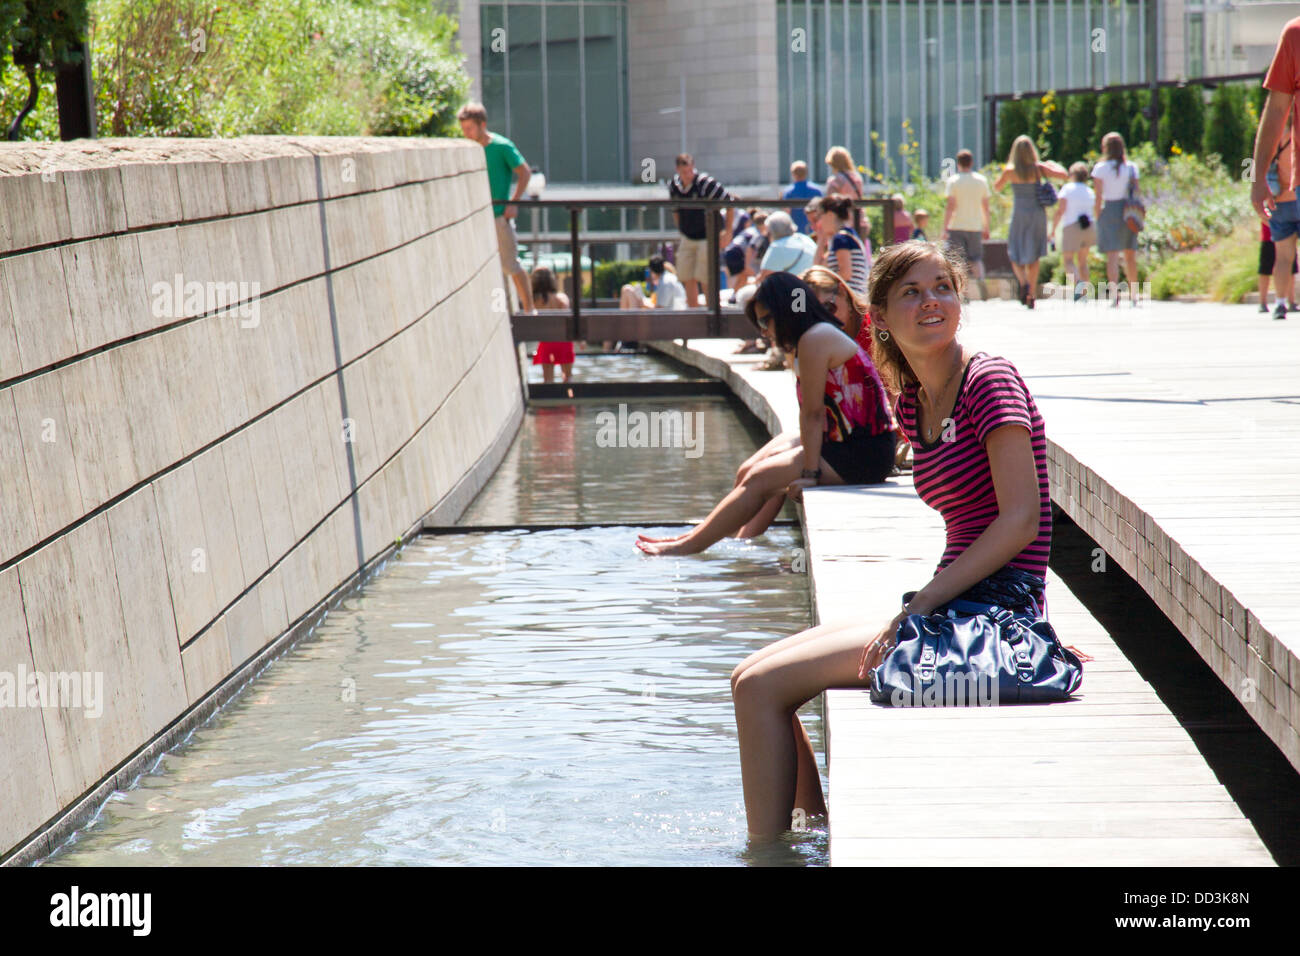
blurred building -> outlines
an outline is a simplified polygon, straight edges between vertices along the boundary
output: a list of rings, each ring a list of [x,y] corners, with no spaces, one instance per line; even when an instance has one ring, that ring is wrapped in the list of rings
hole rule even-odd
[[[973,149],[978,164],[989,160],[988,121],[991,95],[1238,74],[1266,70],[1283,23],[1300,14],[1300,3],[1197,0],[620,0],[461,0],[461,40],[476,95],[487,105],[492,128],[509,136],[552,183],[643,184],[671,176],[676,152],[693,152],[700,167],[728,184],[782,182],[791,159],[806,159],[814,179],[825,178],[822,158],[830,145],[847,145],[858,162],[882,167],[877,143],[887,143],[896,161],[898,144],[915,140],[926,172],[934,176],[961,146]]]

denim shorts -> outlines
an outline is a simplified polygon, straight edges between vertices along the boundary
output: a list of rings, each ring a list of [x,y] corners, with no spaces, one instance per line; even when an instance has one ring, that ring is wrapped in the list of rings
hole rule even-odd
[[[1276,203],[1276,207],[1269,221],[1271,235],[1274,242],[1278,242],[1300,233],[1300,200],[1291,200]]]

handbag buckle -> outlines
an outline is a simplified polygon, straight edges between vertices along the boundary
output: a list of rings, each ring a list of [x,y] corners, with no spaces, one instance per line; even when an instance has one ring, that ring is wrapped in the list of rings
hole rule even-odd
[[[920,659],[917,666],[917,678],[923,681],[929,681],[934,679],[937,655],[933,646],[928,644],[923,647]]]

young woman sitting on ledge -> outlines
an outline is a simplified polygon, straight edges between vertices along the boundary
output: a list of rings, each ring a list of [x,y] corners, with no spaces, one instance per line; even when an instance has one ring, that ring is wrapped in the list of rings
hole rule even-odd
[[[681,537],[658,539],[640,535],[636,545],[647,554],[688,554],[700,552],[724,537],[733,535],[758,515],[769,500],[785,494],[798,500],[804,488],[819,484],[861,484],[882,482],[893,467],[895,442],[887,395],[868,353],[840,330],[840,323],[820,302],[814,290],[798,277],[780,271],[763,280],[745,310],[749,318],[772,341],[794,354],[800,403],[799,445],[772,453],[753,466],[742,481],[713,510],[703,522]]]
[[[887,249],[875,260],[870,277],[870,319],[880,369],[899,387],[899,421],[915,452],[914,479],[919,496],[943,515],[948,540],[936,574],[913,595],[908,605],[886,623],[855,620],[824,624],[778,642],[750,656],[733,671],[732,683],[750,839],[771,840],[789,828],[796,807],[811,817],[827,811],[813,752],[796,710],[827,688],[867,687],[870,672],[893,644],[898,626],[909,613],[928,614],[992,575],[1032,592],[1041,608],[1050,543],[1051,517],[1043,424],[1033,399],[1016,369],[1004,359],[967,351],[956,338],[966,266],[944,247],[912,240]]]
[[[825,266],[812,266],[799,275],[813,289],[819,301],[841,324],[846,334],[857,342],[866,352],[871,353],[870,323],[865,320],[868,308],[865,298],[858,296],[838,274]],[[734,486],[739,486],[744,482],[751,470],[772,455],[801,446],[800,435],[796,429],[778,434],[741,465],[736,474]],[[769,499],[755,516],[736,533],[737,538],[747,539],[763,534],[775,519],[786,501],[783,493]]]

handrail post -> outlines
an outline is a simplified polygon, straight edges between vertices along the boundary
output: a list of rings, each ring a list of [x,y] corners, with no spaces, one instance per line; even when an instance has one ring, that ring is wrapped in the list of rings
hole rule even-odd
[[[715,210],[710,207],[705,210],[706,222],[706,239],[708,247],[709,276],[706,286],[706,292],[708,307],[712,313],[709,320],[709,338],[720,338],[721,328],[719,275],[720,271],[720,260]],[[696,303],[691,303],[693,308]]]
[[[570,228],[571,274],[573,285],[571,300],[571,312],[569,324],[569,341],[585,341],[580,335],[581,315],[580,299],[581,295],[581,279],[579,233],[579,218],[580,212],[578,207],[570,207]]]

